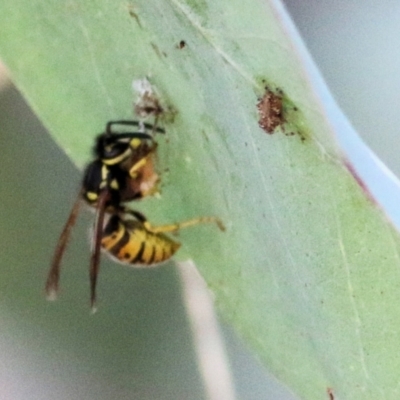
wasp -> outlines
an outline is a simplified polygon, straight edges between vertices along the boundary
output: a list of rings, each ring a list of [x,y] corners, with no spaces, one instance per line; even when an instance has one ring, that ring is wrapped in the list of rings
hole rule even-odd
[[[90,268],[91,287],[95,288],[99,264],[100,242],[105,213],[121,209],[121,203],[133,200],[137,200],[155,193],[157,189],[158,176],[154,168],[154,156],[157,146],[153,135],[140,131],[121,131],[121,127],[137,127],[141,126],[146,130],[151,130],[155,132],[164,133],[163,129],[136,121],[120,120],[108,122],[103,133],[97,136],[93,150],[94,160],[86,167],[83,178],[81,190],[77,199],[74,204],[57,244],[46,284],[46,292],[49,298],[55,298],[58,290],[61,260],[73,227],[76,221],[82,201],[95,208],[96,214]]]
[[[159,226],[153,226],[149,223],[144,215],[135,210],[123,209],[123,213],[115,213],[110,216],[103,229],[101,241],[101,247],[113,258],[122,263],[137,266],[148,266],[157,265],[170,259],[176,252],[182,244],[165,234],[179,231],[180,229],[201,223],[216,222],[221,231],[225,229],[221,221],[214,217],[201,217],[188,220],[183,222]]]
[[[92,237],[92,246],[89,273],[90,279],[90,298],[92,310],[95,310],[97,277],[99,272],[101,249],[119,261],[132,265],[145,266],[156,265],[171,258],[180,247],[180,243],[170,238],[166,233],[175,232],[182,228],[205,222],[216,222],[222,230],[223,224],[215,217],[203,217],[175,224],[153,227],[141,213],[127,208],[124,203],[134,200],[138,200],[156,193],[159,177],[155,170],[154,161],[157,144],[154,139],[154,132],[165,133],[163,129],[150,124],[143,124],[137,121],[118,120],[108,122],[103,133],[97,136],[93,150],[94,159],[85,169],[81,189],[59,238],[48,275],[45,289],[49,299],[55,299],[59,286],[61,262],[73,227],[77,219],[82,201],[94,208],[96,213]],[[142,131],[128,132],[113,129],[119,126],[141,126],[146,130],[153,130],[152,135]]]

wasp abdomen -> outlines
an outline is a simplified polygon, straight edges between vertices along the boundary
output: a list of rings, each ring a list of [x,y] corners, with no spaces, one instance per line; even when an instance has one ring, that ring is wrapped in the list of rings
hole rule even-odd
[[[103,249],[123,263],[134,265],[154,265],[170,259],[180,247],[180,243],[176,242],[166,235],[162,233],[154,233],[146,229],[142,222],[135,220],[123,220],[117,215],[113,215],[105,227],[103,233],[101,244]]]

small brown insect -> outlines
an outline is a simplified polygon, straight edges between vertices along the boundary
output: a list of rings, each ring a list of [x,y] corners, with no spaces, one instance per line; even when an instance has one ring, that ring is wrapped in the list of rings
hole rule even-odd
[[[268,134],[272,134],[277,127],[282,125],[285,121],[283,115],[282,96],[279,92],[275,93],[266,86],[264,95],[257,104],[258,109],[260,118],[258,122],[260,127]]]
[[[152,86],[148,80],[146,78],[142,79],[136,80],[132,83],[133,90],[138,93],[138,98],[134,105],[134,112],[142,118],[147,118],[151,116],[155,117],[155,125],[157,125],[157,121],[159,116],[163,114],[164,110],[160,103],[159,99]]]

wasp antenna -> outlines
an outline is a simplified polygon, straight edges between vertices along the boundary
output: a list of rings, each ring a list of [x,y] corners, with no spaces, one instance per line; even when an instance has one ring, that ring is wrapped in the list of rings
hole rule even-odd
[[[112,126],[114,125],[129,126],[137,126],[142,132],[146,130],[151,130],[154,135],[154,132],[163,133],[164,135],[165,131],[163,128],[157,127],[157,119],[155,123],[156,124],[150,124],[142,121],[124,120],[117,120],[115,121],[109,121],[106,125],[105,134],[109,135],[120,134],[124,132],[116,132],[112,130]],[[130,134],[134,134],[136,132],[130,132]]]
[[[154,132],[165,133],[165,129],[162,128],[157,126],[158,121],[158,117],[157,116],[154,124],[147,123],[142,121],[138,123],[138,125],[140,128],[144,128],[144,130],[151,130],[153,134]]]
[[[114,133],[111,129],[112,125],[119,125],[136,126],[140,126],[141,122],[137,121],[129,120],[117,120],[115,121],[109,121],[106,125],[106,133],[108,134],[112,134]]]
[[[165,129],[158,127],[157,128],[156,126],[155,131],[159,133],[165,134]]]

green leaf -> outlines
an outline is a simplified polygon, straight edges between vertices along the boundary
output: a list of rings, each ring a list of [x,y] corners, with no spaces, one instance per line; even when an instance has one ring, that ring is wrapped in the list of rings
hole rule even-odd
[[[133,97],[131,87],[133,80],[149,77],[165,107],[175,111],[174,121],[165,122],[167,134],[160,147],[163,186],[161,199],[150,199],[140,205],[152,223],[164,223],[204,215],[216,215],[225,222],[228,231],[221,233],[213,226],[200,226],[180,233],[184,246],[179,256],[192,258],[216,296],[216,302],[224,318],[231,323],[275,375],[304,399],[322,399],[332,387],[336,397],[372,399],[391,396],[397,389],[399,362],[397,355],[400,310],[396,303],[399,280],[399,238],[377,207],[365,195],[344,164],[332,132],[332,124],[315,94],[298,54],[296,38],[290,38],[277,10],[265,1],[194,1],[76,2],[2,1],[0,51],[18,85],[56,140],[80,167],[87,161],[94,136],[102,130],[107,120],[131,117]],[[267,86],[273,90],[282,89],[285,124],[269,135],[259,127],[257,103]]]

